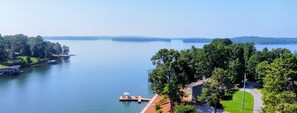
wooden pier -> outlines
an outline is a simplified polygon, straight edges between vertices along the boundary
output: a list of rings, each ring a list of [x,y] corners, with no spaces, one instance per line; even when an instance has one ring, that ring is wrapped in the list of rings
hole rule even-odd
[[[144,98],[140,96],[120,96],[119,99],[121,101],[138,101],[136,102],[141,103],[143,101],[148,101],[152,100],[148,98]]]
[[[68,54],[70,55],[62,54],[52,54],[53,57],[64,57],[77,56],[74,54]]]

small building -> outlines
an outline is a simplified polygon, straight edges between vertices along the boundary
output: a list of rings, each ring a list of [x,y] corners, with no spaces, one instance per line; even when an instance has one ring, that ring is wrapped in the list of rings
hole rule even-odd
[[[205,79],[195,82],[192,82],[192,83],[188,85],[187,89],[187,93],[189,101],[191,101],[197,99],[197,96],[201,95],[202,93],[203,84],[206,82],[208,82],[212,80],[209,78]]]

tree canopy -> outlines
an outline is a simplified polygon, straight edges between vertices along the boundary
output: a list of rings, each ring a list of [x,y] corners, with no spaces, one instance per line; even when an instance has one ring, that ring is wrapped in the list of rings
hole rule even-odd
[[[271,112],[272,110],[283,111],[289,110],[295,109],[295,101],[297,89],[297,55],[286,49],[279,48],[270,50],[267,47],[262,50],[256,50],[253,43],[234,43],[229,39],[214,39],[211,43],[203,46],[203,48],[199,48],[191,47],[193,48],[178,51],[171,49],[161,49],[151,59],[155,67],[150,74],[149,80],[152,84],[154,92],[163,95],[167,95],[172,103],[181,101],[179,100],[183,95],[182,89],[188,84],[194,81],[200,80],[204,77],[210,77],[213,81],[205,83],[202,94],[198,99],[203,103],[206,99],[207,104],[215,106],[223,96],[231,96],[232,92],[231,89],[243,83],[244,74],[246,73],[248,80],[255,81],[264,87],[265,92],[263,96],[265,106],[264,111]],[[277,101],[283,102],[277,105]],[[288,100],[283,97],[290,98]],[[275,100],[270,100],[275,98]]]
[[[29,56],[41,59],[51,58],[53,54],[68,54],[69,50],[69,47],[65,46],[62,47],[59,43],[54,43],[47,41],[46,41],[40,36],[33,37],[29,37],[25,35],[21,34],[16,34],[18,35],[11,35],[1,36],[0,34],[0,63],[2,63],[9,60],[13,61],[14,60],[18,60],[18,57],[16,56]]]
[[[294,111],[297,111],[297,100],[296,96],[297,90],[297,84],[293,82],[297,80],[297,66],[296,61],[297,63],[297,59],[296,55],[286,53],[280,58],[276,58],[273,62],[269,64],[266,62],[260,63],[262,64],[257,67],[258,72],[262,77],[264,74],[263,82],[264,90],[263,99],[265,106],[263,110],[265,112],[273,112],[290,113]]]

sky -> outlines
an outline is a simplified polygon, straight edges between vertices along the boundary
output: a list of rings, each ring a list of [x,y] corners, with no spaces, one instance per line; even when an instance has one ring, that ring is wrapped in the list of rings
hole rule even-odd
[[[42,36],[100,36],[104,35],[117,36],[143,36],[166,37],[176,38],[191,37],[207,37],[211,38],[224,37],[249,36],[284,37],[297,37],[297,0],[0,0],[0,34],[5,35],[19,34],[20,33],[31,36],[41,35]]]

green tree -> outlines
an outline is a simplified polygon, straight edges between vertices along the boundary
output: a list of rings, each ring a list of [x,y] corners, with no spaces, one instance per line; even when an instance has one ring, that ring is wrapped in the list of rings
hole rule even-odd
[[[63,54],[68,55],[70,51],[69,47],[65,45],[62,46]]]
[[[181,105],[176,106],[174,109],[174,113],[198,113],[198,111],[196,111],[196,110],[193,106],[181,104]]]
[[[5,49],[5,45],[3,37],[2,37],[0,33],[0,63],[4,61],[5,59],[6,53]]]
[[[26,59],[27,64],[31,64],[32,62],[31,57],[29,55]]]
[[[220,68],[227,69],[230,57],[230,50],[228,46],[232,44],[232,41],[229,39],[214,39],[209,45],[205,45],[203,48],[204,53],[201,65],[203,65],[202,69],[203,71],[203,75],[207,77],[209,77],[212,73],[215,68]]]
[[[242,65],[244,65],[240,63],[238,58],[237,60],[236,58],[236,60],[229,61],[229,66],[227,72],[231,80],[232,85],[233,84],[236,84],[241,83],[242,79],[243,81],[244,75],[243,77],[244,71],[243,73],[244,69],[242,69]]]
[[[296,94],[292,92],[285,91],[283,92],[278,93],[274,92],[265,92],[263,98],[265,107],[264,105],[263,113],[293,113],[297,111],[297,103]]]
[[[230,39],[226,38],[216,38],[212,40],[211,44],[217,45],[221,45],[226,46],[231,45],[233,43]]]
[[[268,61],[270,63],[276,58],[274,54],[272,54],[274,53],[270,51],[266,48],[264,48],[261,52],[261,62],[264,61]]]
[[[247,60],[252,56],[255,51],[256,53],[256,47],[255,49],[254,43],[243,43],[244,51],[244,59]]]
[[[232,73],[234,74],[230,73],[231,74],[233,78],[232,82],[234,83],[232,84],[237,84],[241,83],[244,76],[245,66],[245,62],[244,55],[245,51],[244,47],[245,49],[245,44],[243,43],[236,43],[238,44],[234,44],[230,45],[229,49],[230,53],[230,56],[228,60],[229,64],[226,64],[229,66],[225,69],[228,70],[230,71],[228,72],[234,72]]]
[[[53,47],[54,51],[53,54],[61,54],[62,52],[62,48],[60,44],[58,43],[53,43]]]
[[[246,67],[247,79],[252,80],[256,80],[257,82],[256,78],[257,80],[257,76],[256,69],[257,65],[262,61],[261,58],[261,52],[259,51],[257,51],[252,54],[252,55],[248,60],[246,64]]]
[[[36,36],[38,37],[31,37],[29,40],[30,47],[31,51],[31,55],[34,57],[43,58],[45,58],[46,54],[46,43],[42,38],[41,36]]]
[[[179,64],[180,63],[179,58],[179,52],[172,49],[168,50],[169,49],[161,49],[151,59],[153,63],[156,67],[150,74],[149,76],[149,80],[152,84],[153,90],[155,93],[168,96],[170,100],[170,105],[171,109],[174,105],[174,102],[178,102],[180,101],[180,97],[183,96],[183,92],[180,90],[185,87],[186,82],[186,78],[185,75],[186,75],[182,69]]]
[[[263,78],[265,77],[267,68],[268,68],[269,64],[267,61],[265,61],[261,62],[261,63],[257,65],[256,70],[256,77],[255,78],[256,82],[262,85],[263,85]]]
[[[281,58],[277,58],[268,66],[266,71],[266,75],[264,79],[264,89],[269,92],[281,92],[287,90],[293,90],[293,91],[297,88],[295,87],[292,89],[288,87],[294,82],[292,82],[296,76],[297,75],[296,64],[296,58],[292,59],[292,61],[288,60],[290,59]],[[295,62],[292,62],[293,61]]]
[[[221,68],[216,68],[214,71],[212,76],[211,77],[211,81],[209,81],[205,82],[202,90],[202,94],[199,96],[198,97],[198,101],[202,102],[206,102],[206,105],[209,105],[214,106],[215,110],[214,112],[216,113],[217,111],[217,106],[219,103],[221,98],[225,96],[229,96],[233,93],[231,91],[234,86],[231,83],[230,77],[228,76],[226,71]]]
[[[290,113],[295,112],[297,109],[296,90],[296,86],[293,81],[297,74],[296,61],[296,56],[292,54],[288,53],[286,53],[279,58],[275,59],[272,63],[267,66],[266,67],[265,76],[263,80],[264,82],[264,90],[263,99],[265,107],[264,107],[263,111],[266,112],[273,112]]]

